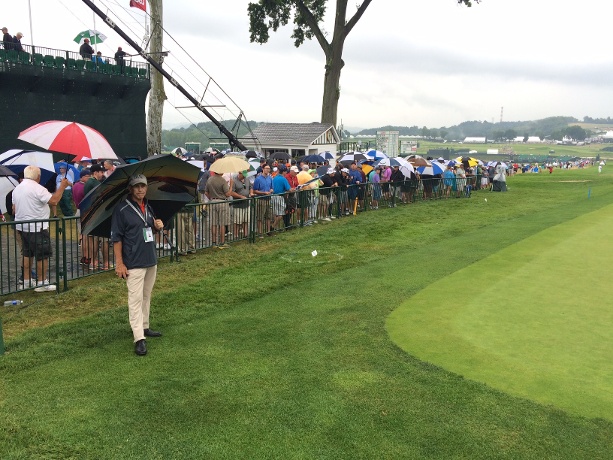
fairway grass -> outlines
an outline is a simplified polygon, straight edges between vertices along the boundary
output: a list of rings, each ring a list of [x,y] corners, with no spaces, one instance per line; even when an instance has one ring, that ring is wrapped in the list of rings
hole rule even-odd
[[[613,420],[613,360],[612,308],[613,286],[608,280],[610,263],[613,258],[613,241],[608,237],[613,224],[613,206],[609,206],[545,230],[503,249],[480,261],[437,281],[407,300],[388,317],[387,326],[392,338],[402,349],[419,358],[504,391],[590,417],[600,417]]]

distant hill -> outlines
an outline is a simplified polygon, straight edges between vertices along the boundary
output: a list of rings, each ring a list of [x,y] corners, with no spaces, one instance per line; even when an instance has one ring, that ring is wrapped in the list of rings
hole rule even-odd
[[[589,135],[591,131],[613,129],[613,119],[584,117],[583,121],[567,116],[556,116],[538,120],[526,121],[504,121],[500,123],[493,123],[486,121],[468,121],[449,127],[432,128],[413,126],[394,126],[390,125],[360,130],[351,134],[356,135],[375,136],[377,131],[398,131],[400,135],[422,136],[450,140],[462,140],[467,137],[485,137],[489,139],[497,139],[504,133],[514,132],[516,136],[537,136],[543,139],[548,138],[553,139],[562,138],[565,131],[569,126],[581,126]],[[170,147],[184,146],[186,142],[200,142],[202,150],[209,146],[210,142],[224,142],[216,126],[211,121],[194,125],[162,131],[162,139],[163,145]],[[248,130],[243,122],[236,136],[240,138],[248,135]],[[254,130],[262,122],[250,121],[246,123]],[[222,122],[228,129],[232,130],[235,120]],[[349,132],[345,127],[345,133]]]
[[[353,134],[360,135],[376,135],[376,131],[383,130],[399,131],[399,135],[418,135],[434,137],[442,137],[448,140],[461,140],[467,137],[487,137],[489,140],[495,138],[497,132],[505,132],[509,130],[513,130],[520,136],[537,136],[544,137],[549,136],[568,127],[570,124],[579,123],[579,120],[573,117],[556,116],[534,121],[504,121],[501,123],[493,123],[486,121],[467,121],[460,124],[448,127],[434,128],[420,128],[416,126],[387,126],[362,130]]]

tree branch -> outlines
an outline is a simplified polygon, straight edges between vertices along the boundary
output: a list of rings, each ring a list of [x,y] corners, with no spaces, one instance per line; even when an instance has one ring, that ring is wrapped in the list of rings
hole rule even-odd
[[[313,15],[309,9],[302,0],[296,0],[296,6],[305,20],[311,31],[315,36],[326,56],[329,54],[331,45],[326,39],[324,35],[319,26],[318,22]]]
[[[347,23],[344,28],[344,33],[345,37],[347,36],[356,24],[360,19],[370,4],[372,0],[364,0],[354,15]]]

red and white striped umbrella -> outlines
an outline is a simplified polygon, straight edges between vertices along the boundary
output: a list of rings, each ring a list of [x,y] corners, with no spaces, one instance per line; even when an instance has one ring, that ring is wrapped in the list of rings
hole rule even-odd
[[[86,157],[92,159],[117,159],[117,156],[104,136],[94,129],[88,126],[74,122],[52,120],[39,123],[26,129],[20,133],[18,139],[28,142],[48,150],[74,155],[77,157],[73,161],[80,161],[81,158]]]

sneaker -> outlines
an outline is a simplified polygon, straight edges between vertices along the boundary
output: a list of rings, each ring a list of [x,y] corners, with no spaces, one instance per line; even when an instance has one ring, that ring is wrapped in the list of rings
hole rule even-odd
[[[54,291],[56,290],[56,286],[52,284],[50,284],[49,280],[45,280],[37,283],[38,288],[37,286],[34,290],[36,292],[43,292]]]
[[[162,249],[164,245],[161,243],[157,243],[156,245],[156,249]]]
[[[36,280],[32,279],[26,280],[24,282],[23,277],[19,280],[19,284],[22,285],[23,289],[27,289],[29,288],[36,287],[38,284]]]
[[[165,250],[169,250],[172,249],[172,246],[168,244],[164,244],[163,247]]]
[[[332,219],[328,217],[326,217],[322,220],[330,222]]]
[[[217,245],[218,249],[226,249],[230,247],[226,244],[222,244],[218,246]]]
[[[335,219],[338,217],[334,216],[330,216],[330,219]]]

